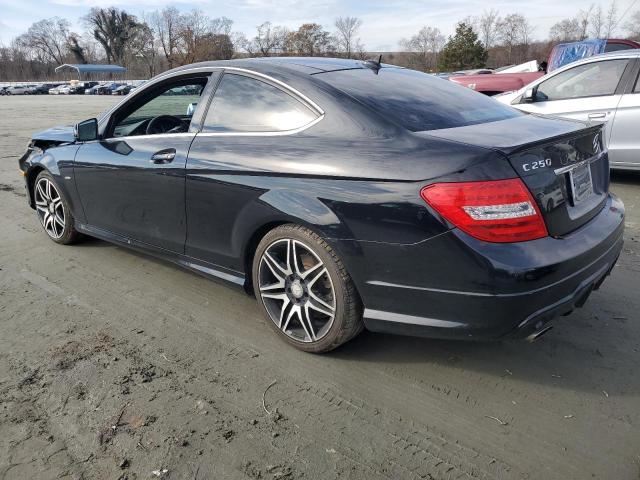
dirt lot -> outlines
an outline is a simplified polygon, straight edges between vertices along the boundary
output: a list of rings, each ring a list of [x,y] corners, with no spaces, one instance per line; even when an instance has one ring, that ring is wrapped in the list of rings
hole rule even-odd
[[[624,252],[611,278],[593,295],[585,308],[557,322],[556,328],[538,342],[465,343],[365,334],[330,355],[316,356],[296,352],[274,336],[249,297],[163,262],[93,239],[73,247],[58,246],[46,238],[25,199],[16,161],[34,130],[93,116],[116,100],[108,97],[0,97],[0,479],[140,479],[155,478],[186,479],[476,479],[640,479],[640,294],[640,176],[615,176],[613,190],[624,198],[629,214]]]

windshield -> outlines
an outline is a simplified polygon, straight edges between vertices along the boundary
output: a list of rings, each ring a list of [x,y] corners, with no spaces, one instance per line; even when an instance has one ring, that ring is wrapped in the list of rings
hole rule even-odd
[[[444,79],[413,70],[396,68],[381,68],[377,74],[369,69],[358,69],[328,72],[317,75],[322,79],[358,100],[392,121],[411,131],[424,131],[459,127],[502,120],[522,115],[521,113],[488,97]]]

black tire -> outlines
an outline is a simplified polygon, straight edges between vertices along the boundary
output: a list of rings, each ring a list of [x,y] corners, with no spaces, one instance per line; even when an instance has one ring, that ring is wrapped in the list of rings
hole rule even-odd
[[[254,256],[252,270],[253,284],[257,301],[269,324],[286,342],[303,351],[313,353],[323,353],[334,349],[358,335],[364,328],[362,317],[362,306],[360,298],[350,277],[338,255],[325,240],[307,228],[293,224],[287,224],[275,228],[266,234],[259,243]],[[330,279],[327,283],[331,284],[334,310],[333,318],[322,337],[314,340],[304,341],[293,337],[278,326],[277,321],[271,314],[261,291],[261,271],[260,266],[265,264],[264,254],[275,245],[286,240],[293,241],[307,252],[312,251],[322,263]]]
[[[48,172],[44,170],[39,173],[34,182],[33,188],[34,202],[36,205],[36,214],[40,223],[48,237],[53,241],[59,244],[67,245],[75,243],[81,238],[81,234],[75,230],[75,221],[68,203],[57,183],[52,175]],[[43,209],[44,205],[37,205],[43,200],[47,201],[38,190],[38,186],[45,181],[50,182],[54,188],[57,194],[57,199],[59,199],[59,206],[54,206],[54,213],[62,211],[63,227],[58,222],[54,223],[52,227],[47,228],[45,225],[45,219],[47,214],[43,214]],[[48,203],[45,210],[49,210],[48,216],[52,214]]]

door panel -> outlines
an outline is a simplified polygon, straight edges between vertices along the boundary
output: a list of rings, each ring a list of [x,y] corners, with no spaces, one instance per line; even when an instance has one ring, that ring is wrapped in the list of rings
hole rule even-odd
[[[609,145],[609,153],[610,163],[614,166],[640,168],[640,137],[638,134],[638,126],[640,123],[640,92],[638,93],[631,93],[623,95],[621,100],[618,106],[616,114],[611,126],[611,133]]]
[[[185,168],[188,151],[195,133],[115,138],[82,145],[75,158],[75,177],[88,224],[120,235],[179,253],[183,253],[186,233],[185,204]],[[159,151],[161,155],[155,160],[151,159]],[[175,153],[172,159],[166,153]]]

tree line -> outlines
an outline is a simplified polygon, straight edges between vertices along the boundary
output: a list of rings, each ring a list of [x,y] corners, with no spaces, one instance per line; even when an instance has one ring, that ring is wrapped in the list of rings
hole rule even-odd
[[[32,24],[26,32],[13,39],[8,46],[0,46],[0,81],[53,79],[55,67],[64,63],[112,63],[127,67],[129,78],[146,78],[171,68],[200,61],[253,56],[329,56],[364,59],[382,52],[366,52],[359,35],[363,22],[357,17],[337,17],[330,30],[317,23],[305,23],[293,30],[267,21],[259,25],[252,36],[233,30],[233,20],[225,17],[211,18],[198,9],[183,13],[173,6],[138,16],[116,7],[102,8],[94,7],[81,20],[82,32],[73,31],[70,22],[58,17],[43,19]],[[619,11],[616,0],[612,0],[606,9],[594,4],[571,18],[562,20],[553,25],[545,41],[533,40],[535,29],[529,19],[518,13],[502,16],[499,11],[491,9],[478,16],[465,18],[457,24],[455,34],[446,38],[437,26],[425,26],[413,35],[400,41],[401,52],[385,52],[384,61],[425,71],[441,71],[500,66],[519,63],[533,59],[543,60],[555,43],[589,38],[609,38],[618,34],[640,41],[640,12]]]

